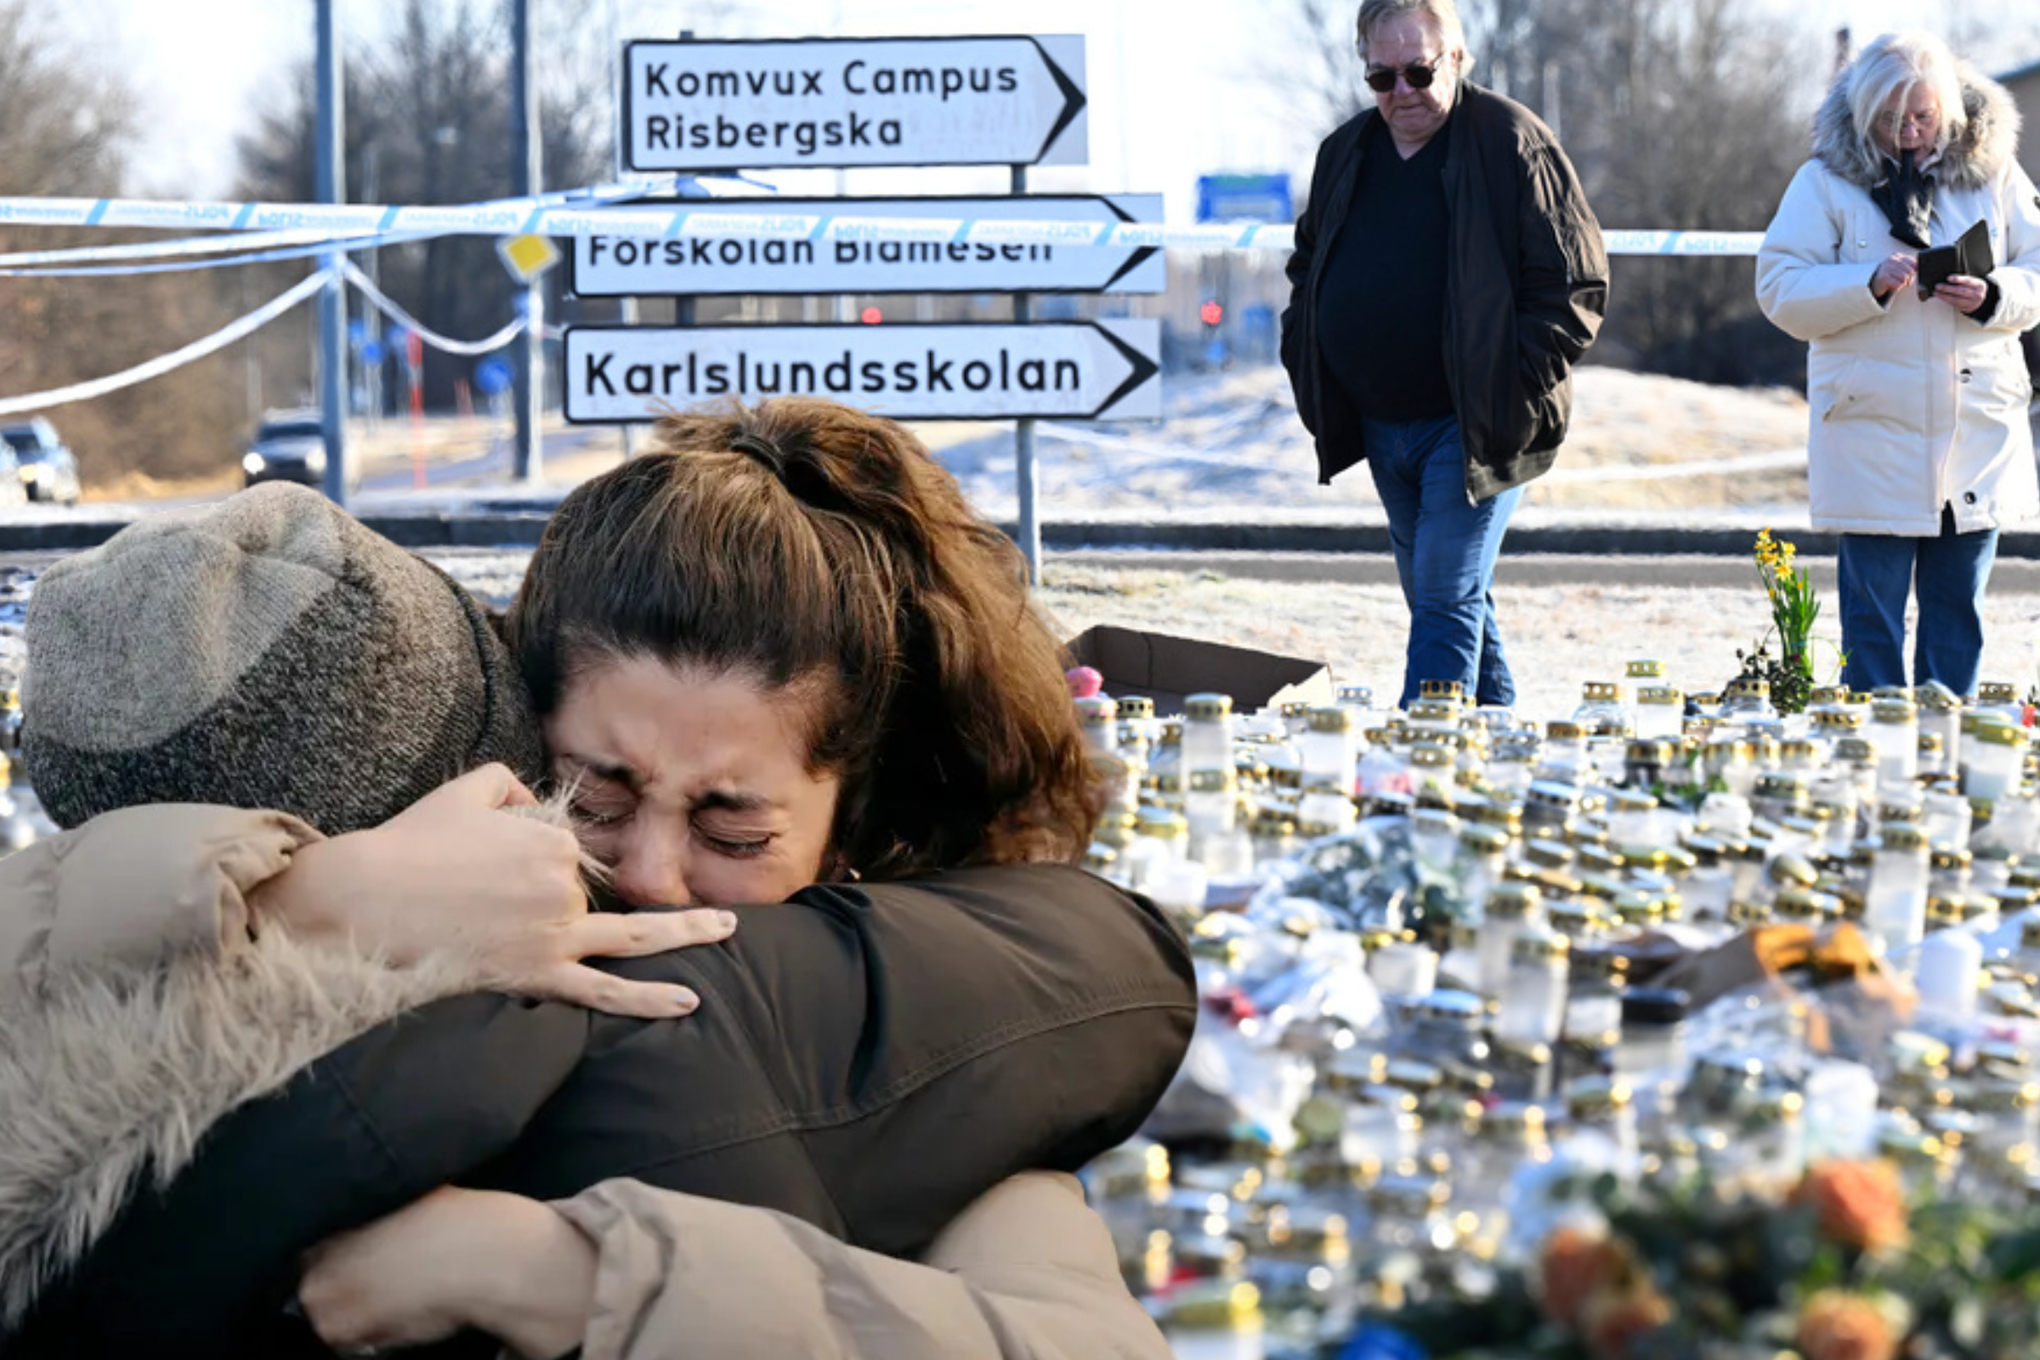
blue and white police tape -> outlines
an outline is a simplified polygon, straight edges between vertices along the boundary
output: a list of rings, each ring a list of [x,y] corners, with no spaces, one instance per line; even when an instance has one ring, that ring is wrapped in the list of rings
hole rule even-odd
[[[1721,257],[1755,257],[1763,239],[1762,232],[1723,232],[1640,230],[1603,230],[1605,248],[1610,255],[1642,256]]]
[[[497,332],[479,341],[459,341],[432,331],[380,290],[364,271],[349,260],[340,264],[344,277],[389,319],[419,335],[422,343],[444,352],[462,356],[476,356],[501,348],[519,335],[526,327],[526,319],[521,316],[513,319]]]
[[[58,389],[0,399],[0,418],[104,395],[167,373],[236,342],[312,296],[327,281],[327,272],[319,271],[302,280],[271,301],[207,337],[121,372]]]
[[[380,222],[396,209],[367,206],[178,203],[152,200],[0,198],[0,224],[186,228],[196,225],[218,226],[223,234],[103,247],[57,249],[0,254],[0,271],[26,271],[43,267],[146,261],[322,246],[327,250],[354,250],[451,234],[496,234],[440,223],[399,230],[382,229]],[[626,180],[587,188],[454,207],[400,210],[412,214],[454,214],[466,221],[528,220],[532,213],[575,205],[618,202],[693,187],[693,180],[670,176]],[[365,214],[374,219],[367,228],[326,225],[277,225],[278,213]]]
[[[0,398],[0,418],[98,397],[159,377],[235,343],[313,296],[333,274],[331,270],[318,270],[269,302],[211,334],[169,353],[122,371],[80,383],[36,393]],[[502,348],[524,331],[527,323],[521,316],[480,341],[459,341],[432,331],[380,291],[352,261],[343,261],[339,273],[390,319],[418,334],[423,344],[455,355],[474,356]]]
[[[320,235],[310,242],[280,245],[244,253],[213,253],[177,252],[166,258],[149,259],[146,254],[132,255],[120,263],[46,263],[31,267],[0,266],[0,278],[54,278],[125,277],[239,267],[247,265],[323,258],[339,253],[373,249],[432,239],[425,233],[402,233],[379,236],[333,238]],[[239,245],[242,238],[230,236],[161,243],[170,246],[200,244]],[[83,261],[105,257],[102,251],[85,249],[75,252],[74,258]],[[250,233],[246,239],[260,240],[288,234]],[[39,252],[47,257],[59,252]]]
[[[147,200],[0,198],[0,224],[190,228],[200,226],[239,232],[326,232],[338,248],[358,249],[391,235],[482,235],[623,236],[644,238],[896,241],[1204,250],[1292,250],[1295,230],[1288,224],[1246,223],[1201,226],[992,218],[908,218],[771,211],[768,200],[691,201],[588,207],[598,194],[608,201],[642,196],[643,186],[617,185],[579,192],[578,202],[543,196],[459,206],[422,206],[172,202]],[[1604,233],[1608,251],[1619,256],[1754,256],[1759,233],[1620,230]],[[0,255],[0,269],[88,262],[79,251]],[[197,254],[191,242],[164,243]],[[299,234],[277,248],[302,245]]]

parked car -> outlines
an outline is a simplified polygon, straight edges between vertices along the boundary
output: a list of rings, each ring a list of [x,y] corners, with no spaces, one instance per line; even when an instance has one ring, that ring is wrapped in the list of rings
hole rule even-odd
[[[19,485],[27,500],[72,505],[79,500],[81,491],[80,478],[76,459],[47,418],[37,417],[29,422],[0,426],[0,437],[13,455],[15,467],[9,480]]]
[[[316,414],[270,417],[259,426],[242,460],[246,486],[276,480],[291,481],[314,487],[322,486],[327,464],[322,422]]]
[[[13,448],[4,438],[0,438],[0,508],[27,505],[29,498],[20,473],[20,465]]]

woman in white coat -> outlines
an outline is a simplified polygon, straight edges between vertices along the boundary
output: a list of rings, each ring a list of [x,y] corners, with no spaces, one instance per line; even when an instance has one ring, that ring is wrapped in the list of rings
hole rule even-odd
[[[1879,37],[1838,75],[1815,120],[1812,157],[1794,177],[1762,242],[1757,267],[1757,299],[1772,322],[1809,345],[1811,521],[1816,531],[1838,532],[1844,682],[1856,690],[1937,680],[1961,695],[1975,693],[1982,640],[1980,609],[2001,527],[2040,515],[2028,406],[2032,392],[2017,337],[2040,321],[2040,197],[2015,160],[2019,114],[2006,91],[1957,60],[1938,37],[1909,31]],[[1979,221],[1986,225],[1994,269],[1983,277],[1956,274],[1922,295],[1917,252],[1953,242]],[[1916,582],[1920,618],[1909,681],[1904,656],[1907,604]]]

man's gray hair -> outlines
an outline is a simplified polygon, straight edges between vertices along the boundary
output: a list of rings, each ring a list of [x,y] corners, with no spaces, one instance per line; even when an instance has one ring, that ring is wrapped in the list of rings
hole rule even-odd
[[[1879,35],[1841,75],[1856,137],[1870,165],[1878,165],[1885,155],[1872,138],[1877,119],[1887,105],[1900,109],[1916,87],[1924,86],[1934,94],[1942,117],[1934,133],[1935,150],[1943,150],[1966,125],[1967,117],[1957,60],[1943,39],[1919,29]]]
[[[1363,0],[1358,13],[1356,35],[1360,55],[1365,60],[1371,36],[1384,24],[1407,14],[1422,14],[1431,18],[1437,27],[1447,53],[1465,51],[1465,33],[1455,0]],[[1469,63],[1462,61],[1461,70]]]

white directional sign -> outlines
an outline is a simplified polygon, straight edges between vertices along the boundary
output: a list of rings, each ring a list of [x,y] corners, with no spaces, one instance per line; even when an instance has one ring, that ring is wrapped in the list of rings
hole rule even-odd
[[[1162,195],[967,198],[756,200],[757,206],[778,215],[838,214],[894,224],[930,223],[927,234],[917,239],[875,239],[854,230],[813,239],[688,239],[594,234],[575,238],[570,289],[582,296],[1051,292],[1162,293],[1167,285],[1164,255],[1156,248],[1016,243],[954,225],[983,219],[1083,223],[1161,223]],[[749,200],[721,200],[740,212]]]
[[[1084,164],[1088,152],[1083,39],[1081,35],[713,42],[631,42],[625,48],[624,161],[636,171],[972,164]]]
[[[702,328],[572,327],[565,337],[565,416],[574,423],[644,422],[664,411],[731,396],[753,401],[776,395],[824,396],[897,419],[1002,419],[1006,418],[1151,419],[1161,416],[1159,381],[1160,323],[1152,318],[1023,325],[841,325]]]

